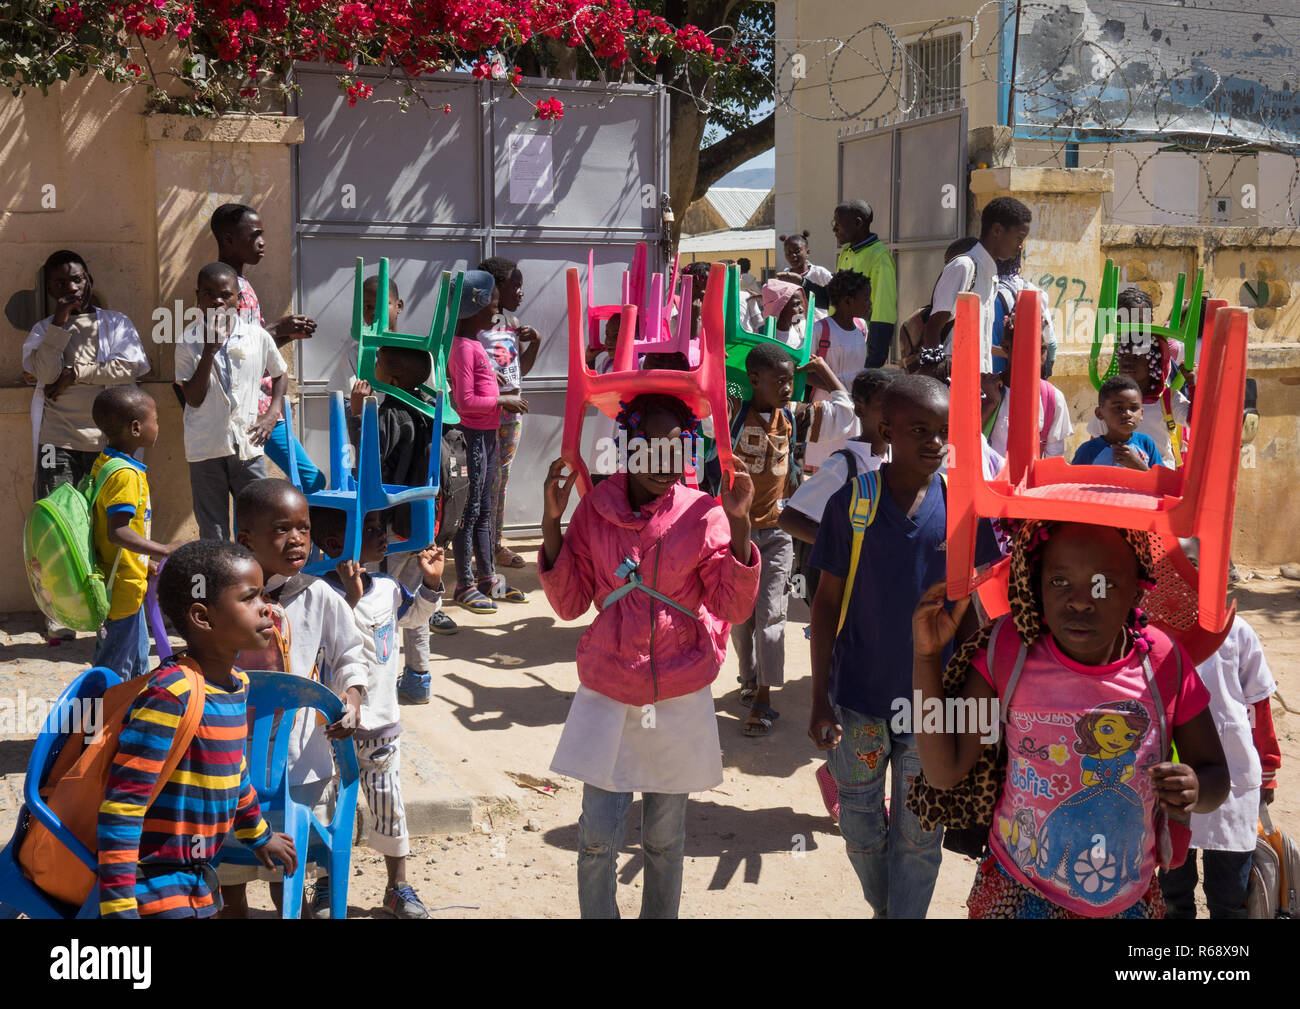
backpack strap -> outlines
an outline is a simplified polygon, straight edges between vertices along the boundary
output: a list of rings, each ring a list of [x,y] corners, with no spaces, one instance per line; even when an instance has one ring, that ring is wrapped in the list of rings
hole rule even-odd
[[[1027,647],[1017,633],[1018,651],[1010,674],[1004,687],[1000,689],[995,688],[999,697],[999,714],[1000,722],[1005,725],[1009,716],[1010,702],[1022,673],[1027,656]],[[994,664],[998,643],[1003,630],[1011,620],[1010,615],[1005,615],[995,620],[986,651],[986,665],[995,684],[997,680]]]
[[[837,635],[844,625],[860,559],[862,545],[866,530],[874,520],[878,508],[880,493],[880,483],[878,471],[869,471],[856,477],[852,482],[853,489],[851,497],[849,513],[852,536],[850,565],[843,593],[837,630]]]
[[[1165,423],[1170,435],[1176,466],[1181,467],[1183,463],[1182,442],[1181,434],[1172,413],[1172,391],[1167,384],[1162,392],[1160,400]]]
[[[184,671],[189,687],[189,695],[186,708],[177,727],[170,749],[162,765],[152,793],[145,806],[146,810],[154,803],[183,758],[195,736],[205,708],[206,694],[205,680],[196,662],[187,656],[180,656],[176,661]]]
[[[89,507],[93,515],[94,504],[108,479],[116,473],[131,466],[124,460],[109,457],[102,465],[89,489],[86,493]],[[105,584],[105,591],[111,602],[113,586],[124,548],[119,547]],[[137,504],[137,512],[143,505],[143,498]]]
[[[818,321],[816,325],[819,332],[818,345],[818,356],[824,359],[830,348],[830,327],[829,329],[830,318],[826,317]]]
[[[855,480],[858,476],[857,467],[857,456],[852,450],[846,449],[841,449],[832,454],[844,458],[848,472],[847,481]]]
[[[1040,379],[1040,404],[1043,414],[1043,420],[1040,429],[1040,455],[1044,452],[1049,439],[1049,433],[1052,427],[1056,412],[1056,389],[1047,379]]]

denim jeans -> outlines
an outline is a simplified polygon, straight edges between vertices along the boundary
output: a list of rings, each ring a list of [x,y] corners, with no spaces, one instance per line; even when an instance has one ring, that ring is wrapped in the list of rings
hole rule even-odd
[[[941,857],[942,827],[930,833],[922,829],[915,815],[905,808],[906,793],[921,768],[913,734],[893,734],[886,719],[875,718],[835,705],[836,716],[843,730],[843,738],[830,755],[829,766],[839,788],[840,828],[845,839],[848,857],[860,880],[865,898],[879,918],[924,918],[934,890]],[[892,767],[890,812],[884,809],[886,766]]]
[[[270,437],[263,447],[267,458],[283,471],[287,477],[290,472],[288,455],[289,449],[288,430],[283,416],[276,425]],[[312,493],[326,489],[326,477],[308,456],[300,443],[294,440],[296,462],[302,487],[305,493]]]
[[[582,812],[578,823],[578,860],[577,867],[579,906],[581,918],[619,918],[616,898],[616,859],[625,833],[627,814],[633,800],[633,793],[613,793],[586,783],[584,787]],[[645,863],[641,918],[677,918],[680,903],[687,794],[642,793],[642,847]]]
[[[96,645],[91,664],[111,669],[125,680],[150,672],[149,653],[150,644],[146,617],[142,608],[133,615],[117,619],[106,620],[98,632]]]
[[[520,440],[522,427],[522,416],[503,411],[502,419],[498,434],[498,476],[495,489],[494,520],[493,532],[494,536],[494,557],[501,550],[506,490],[511,466]]]
[[[480,430],[462,427],[466,442],[469,481],[468,496],[461,524],[453,539],[458,589],[473,584],[476,570],[478,583],[494,577],[493,526],[494,495],[497,473],[498,429]]]
[[[1206,850],[1201,853],[1204,867],[1204,889],[1210,916],[1217,919],[1243,919],[1247,917],[1246,903],[1253,852],[1233,852]],[[1186,860],[1179,868],[1159,872],[1159,881],[1167,906],[1166,918],[1192,919],[1196,917],[1194,894],[1197,883],[1197,849],[1189,849]]]

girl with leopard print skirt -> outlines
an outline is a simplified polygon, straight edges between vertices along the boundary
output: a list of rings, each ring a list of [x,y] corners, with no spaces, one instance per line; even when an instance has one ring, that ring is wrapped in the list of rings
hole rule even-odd
[[[964,599],[946,612],[943,583],[933,586],[914,611],[914,685],[924,702],[958,710],[954,701],[997,709],[997,717],[954,719],[941,730],[916,733],[923,772],[906,801],[925,827],[986,828],[988,845],[967,903],[972,918],[1157,918],[1165,915],[1155,867],[1177,864],[1166,819],[1217,809],[1229,790],[1226,763],[1208,705],[1209,697],[1183,647],[1147,623],[1140,605],[1154,567],[1147,533],[1082,524],[1029,522],[1018,528],[1011,559],[1011,614],[985,628],[956,653],[942,673],[940,658],[970,602]],[[1001,724],[1000,740],[990,745],[974,725]],[[1171,736],[1181,763],[1171,761]]]

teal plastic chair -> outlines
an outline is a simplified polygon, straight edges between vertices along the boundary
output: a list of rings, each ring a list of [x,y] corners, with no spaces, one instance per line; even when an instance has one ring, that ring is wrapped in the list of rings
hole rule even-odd
[[[802,343],[797,349],[776,338],[776,319],[766,319],[762,333],[752,333],[743,327],[740,320],[740,276],[738,264],[727,267],[724,312],[727,396],[747,402],[752,396],[752,389],[748,380],[746,358],[753,348],[763,343],[773,343],[791,356],[796,368],[792,396],[793,401],[803,400],[805,391],[805,373],[799,370],[811,359],[815,321],[813,313],[809,312],[805,319]]]
[[[287,768],[288,746],[297,710],[322,713],[330,724],[343,716],[344,704],[334,693],[317,681],[286,673],[249,670],[248,703],[253,732],[247,755],[251,782],[256,790],[264,819],[269,812],[284,812],[284,832],[292,837],[299,858],[295,872],[284,880],[282,919],[300,918],[306,867],[309,861],[328,868],[330,876],[331,914],[334,919],[345,919],[360,769],[352,739],[331,741],[339,775],[337,804],[328,825],[317,819],[310,809],[295,802],[290,795]],[[253,852],[240,843],[228,840],[213,860],[214,865],[224,862],[249,866],[261,866]]]
[[[18,853],[33,821],[42,824],[92,871],[98,872],[98,859],[61,822],[40,796],[40,791],[69,735],[59,728],[80,727],[81,702],[102,696],[107,689],[122,682],[118,674],[104,667],[95,667],[84,672],[66,687],[47,716],[28,760],[22,805],[18,813],[16,828],[10,841],[0,853],[0,919],[11,919],[23,915],[35,919],[86,919],[99,917],[99,890],[94,886],[83,905],[76,907],[57,900],[35,886],[23,872],[18,862]]]
[[[431,449],[428,470],[427,483],[417,487],[382,484],[378,435],[377,400],[373,395],[366,398],[362,416],[360,458],[355,479],[351,476],[350,443],[347,439],[343,393],[336,391],[331,394],[331,486],[325,490],[304,494],[310,506],[342,510],[346,516],[345,543],[340,557],[328,558],[313,547],[313,558],[304,567],[304,573],[319,575],[333,570],[341,558],[359,559],[365,514],[409,504],[411,516],[411,534],[407,539],[390,542],[385,555],[422,550],[433,542],[436,529],[436,499],[440,490],[440,475],[443,397],[434,405]],[[302,491],[294,454],[291,450],[289,480]],[[291,448],[294,437],[290,408],[287,401],[284,406]]]
[[[1089,375],[1094,388],[1099,389],[1106,379],[1118,374],[1118,362],[1115,351],[1120,337],[1137,337],[1141,339],[1163,338],[1183,345],[1185,366],[1190,370],[1194,368],[1201,318],[1201,300],[1203,288],[1203,271],[1198,270],[1185,314],[1183,309],[1186,275],[1180,274],[1176,282],[1170,326],[1119,321],[1117,315],[1119,271],[1112,260],[1107,259],[1104,267],[1089,363]],[[1111,347],[1110,361],[1103,372],[1100,367],[1100,359],[1103,349],[1109,343]],[[1184,376],[1176,370],[1169,383],[1170,388],[1177,390],[1184,384]]]
[[[447,361],[458,318],[464,275],[461,271],[453,278],[450,272],[444,271],[440,280],[437,305],[429,333],[426,337],[387,330],[389,303],[389,266],[387,258],[380,259],[374,323],[368,327],[364,322],[363,304],[364,262],[359,256],[356,261],[351,335],[359,343],[357,377],[369,383],[374,391],[380,391],[432,417],[434,412],[427,402],[405,391],[375,378],[375,358],[380,347],[404,347],[430,353],[433,360],[432,384],[424,384],[419,390],[435,400],[447,389]],[[443,407],[443,417],[448,424],[459,423],[459,416],[448,402]]]

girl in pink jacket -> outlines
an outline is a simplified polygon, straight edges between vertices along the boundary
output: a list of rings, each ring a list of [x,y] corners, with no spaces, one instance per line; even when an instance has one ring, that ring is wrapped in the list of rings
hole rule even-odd
[[[642,839],[646,867],[641,917],[675,918],[680,904],[687,793],[713,788],[723,781],[719,740],[711,688],[724,659],[730,624],[744,621],[754,611],[760,560],[750,541],[749,507],[754,489],[748,475],[740,472],[718,501],[682,483],[682,453],[649,451],[650,467],[635,465],[640,456],[632,445],[632,465],[599,484],[579,502],[565,534],[560,527],[574,479],[560,459],[552,464],[546,480],[539,580],[558,617],[575,621],[595,601],[599,613],[576,646],[579,684],[550,770],[584,782],[583,807],[578,827],[578,884],[580,913],[585,918],[617,918],[615,862],[635,791],[643,795]],[[626,406],[619,423],[630,439],[644,437],[652,448],[692,438],[698,422],[676,397],[642,394]]]

